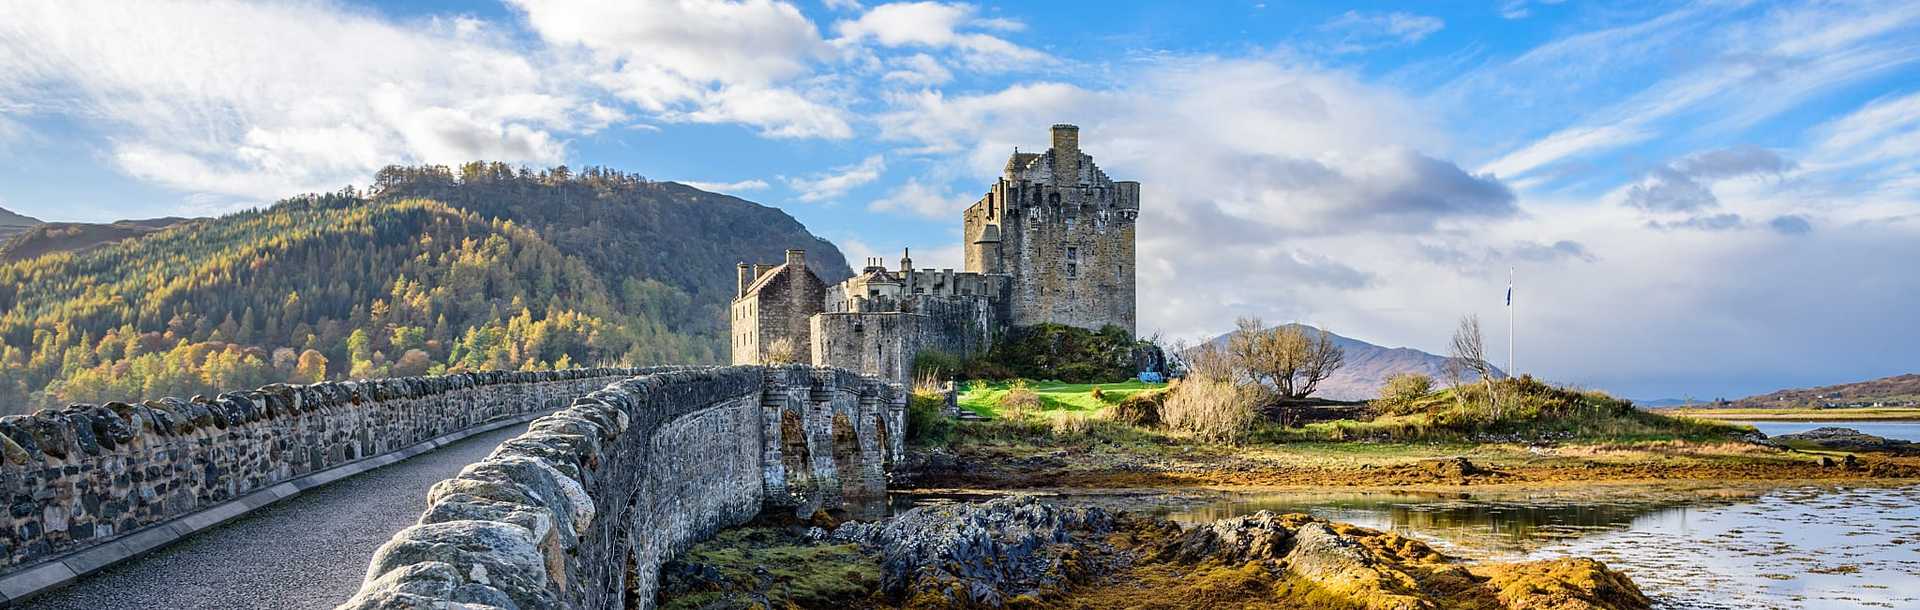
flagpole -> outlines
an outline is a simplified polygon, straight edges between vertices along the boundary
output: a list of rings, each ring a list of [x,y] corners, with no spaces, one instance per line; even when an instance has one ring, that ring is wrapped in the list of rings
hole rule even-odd
[[[1512,298],[1514,269],[1510,266],[1509,275],[1508,305],[1509,315],[1509,361],[1508,374],[1510,378],[1517,374],[1514,357],[1515,333],[1515,313]]]

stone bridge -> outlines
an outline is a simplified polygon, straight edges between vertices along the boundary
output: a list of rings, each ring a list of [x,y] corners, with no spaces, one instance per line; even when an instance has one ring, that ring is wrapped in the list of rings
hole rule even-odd
[[[361,549],[349,565],[320,566],[329,574],[357,573],[367,565],[365,580],[343,607],[650,608],[660,564],[713,530],[745,521],[767,506],[806,514],[866,497],[883,497],[888,466],[903,450],[905,395],[900,387],[837,369],[741,366],[577,370],[533,373],[492,373],[272,387],[205,398],[79,407],[0,419],[0,476],[9,510],[0,516],[0,606],[73,607],[115,597],[98,591],[51,601],[89,584],[81,575],[120,563],[267,505],[298,514],[304,491],[453,443],[463,435],[537,418],[526,430],[429,489],[423,515],[374,551],[370,567]],[[229,546],[273,548],[275,540],[250,540],[236,531],[205,534]],[[328,516],[357,504],[356,497],[314,498]],[[150,589],[129,603],[178,607]],[[204,552],[218,562],[230,555],[259,556],[258,548]],[[341,596],[277,602],[325,607]],[[224,566],[195,566],[183,574],[204,579]],[[78,585],[22,602],[22,598],[77,579]],[[416,486],[395,506],[420,506]],[[398,491],[363,489],[369,495],[396,495]]]

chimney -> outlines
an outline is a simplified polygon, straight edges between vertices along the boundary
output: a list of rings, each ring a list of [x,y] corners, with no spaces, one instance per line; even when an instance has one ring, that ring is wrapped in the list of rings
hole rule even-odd
[[[1079,180],[1080,151],[1077,126],[1069,124],[1054,124],[1052,128],[1052,152],[1054,156],[1054,184],[1059,185],[1069,185],[1078,184]]]
[[[913,264],[910,255],[910,248],[903,248],[903,253],[900,262],[900,269],[902,273],[913,270]]]
[[[770,271],[774,265],[755,263],[753,276],[756,280]]]
[[[744,297],[748,288],[755,278],[752,274],[752,267],[747,263],[743,261],[738,263],[737,267],[738,283],[738,290],[737,297]]]
[[[793,269],[805,269],[805,261],[804,250],[796,249],[790,249],[786,251],[786,265]]]

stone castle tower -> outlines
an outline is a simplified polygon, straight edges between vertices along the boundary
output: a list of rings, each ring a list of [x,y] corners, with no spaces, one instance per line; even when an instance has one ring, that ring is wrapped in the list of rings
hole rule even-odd
[[[990,191],[964,213],[965,271],[1010,276],[1012,289],[1008,302],[1012,325],[1021,326],[1052,322],[1097,330],[1110,324],[1135,332],[1135,224],[1139,209],[1139,182],[1111,180],[1079,146],[1077,126],[1062,124],[1052,126],[1052,147],[1044,153],[1014,153]]]
[[[739,265],[739,293],[731,309],[733,363],[752,364],[769,360],[776,344],[798,348],[801,361],[850,369],[899,381],[910,381],[914,356],[925,350],[961,356],[985,352],[1007,329],[1049,323],[1099,330],[1111,325],[1136,333],[1135,226],[1139,208],[1139,182],[1111,180],[1079,146],[1077,126],[1053,125],[1050,149],[1043,153],[1013,153],[1002,176],[963,215],[964,269],[917,269],[904,251],[897,271],[874,258],[851,279],[828,287],[805,267],[804,252],[790,251],[783,265]]]

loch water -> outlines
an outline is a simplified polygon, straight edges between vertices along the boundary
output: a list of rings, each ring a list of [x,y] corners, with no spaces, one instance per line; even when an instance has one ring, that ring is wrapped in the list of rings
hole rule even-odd
[[[1052,500],[1153,514],[1192,524],[1262,511],[1305,513],[1418,538],[1449,554],[1465,558],[1504,561],[1576,556],[1594,557],[1630,575],[1662,609],[1920,609],[1920,485],[1740,484],[1599,484],[1566,489],[1482,492],[1334,491],[1217,492],[1132,490],[1054,495]],[[912,503],[954,501],[954,497],[921,497]]]

